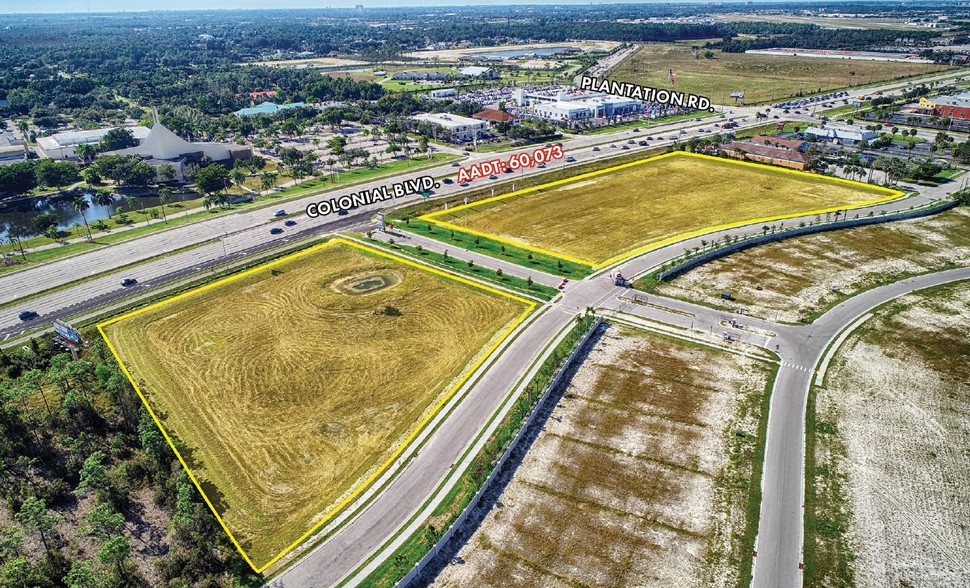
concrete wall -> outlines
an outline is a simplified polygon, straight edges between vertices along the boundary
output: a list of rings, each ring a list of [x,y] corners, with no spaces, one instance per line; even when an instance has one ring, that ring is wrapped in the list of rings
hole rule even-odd
[[[499,475],[504,465],[541,412],[540,408],[546,404],[552,394],[562,382],[562,378],[588,341],[596,332],[603,322],[603,318],[598,318],[572,351],[551,381],[520,429],[498,461],[488,477],[455,522],[422,559],[416,564],[414,568],[399,581],[396,586],[405,587],[418,578],[428,565],[448,543],[456,532],[461,529],[469,515],[474,509]]]

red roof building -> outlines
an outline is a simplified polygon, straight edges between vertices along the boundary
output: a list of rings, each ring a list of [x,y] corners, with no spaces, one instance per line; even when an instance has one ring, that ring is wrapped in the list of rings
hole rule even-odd
[[[473,118],[485,121],[491,124],[504,123],[518,124],[519,117],[503,111],[494,109],[486,109],[473,115]]]
[[[804,170],[808,168],[809,158],[805,153],[792,149],[759,144],[745,141],[746,142],[731,142],[721,145],[721,152],[728,156],[743,160],[765,163],[800,170]]]

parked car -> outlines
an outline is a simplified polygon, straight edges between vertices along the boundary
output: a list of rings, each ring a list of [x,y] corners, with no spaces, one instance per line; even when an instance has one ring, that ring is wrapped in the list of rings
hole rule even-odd
[[[294,220],[291,219],[284,222],[285,225],[291,227],[296,225],[298,223]]]
[[[20,320],[25,321],[31,320],[39,316],[37,312],[30,310],[21,311],[18,316]]]
[[[270,230],[270,234],[274,235],[283,233],[283,229],[279,227],[275,227],[271,229]]]
[[[128,287],[133,286],[137,284],[137,280],[135,278],[131,277],[127,277],[122,280],[121,285],[124,287]]]
[[[278,210],[274,213],[274,217],[282,217],[286,215],[285,210],[281,209],[279,210]]]

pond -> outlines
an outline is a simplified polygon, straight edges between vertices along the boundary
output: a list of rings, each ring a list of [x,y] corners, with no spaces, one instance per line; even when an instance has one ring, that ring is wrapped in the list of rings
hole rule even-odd
[[[42,213],[52,213],[58,217],[58,229],[69,232],[73,230],[76,224],[83,224],[81,216],[72,206],[73,196],[66,194],[61,196],[26,198],[0,202],[0,239],[6,239],[8,233],[12,227],[20,234],[34,234],[30,219]],[[84,212],[89,224],[116,214],[116,209],[120,206],[134,221],[142,221],[146,217],[136,211],[161,204],[156,191],[137,196],[134,209],[127,204],[127,195],[113,194],[112,205],[95,205],[89,192],[83,195],[91,207]],[[172,196],[170,204],[198,198],[198,194],[192,191],[176,192]],[[170,213],[175,213],[182,209],[173,208]]]

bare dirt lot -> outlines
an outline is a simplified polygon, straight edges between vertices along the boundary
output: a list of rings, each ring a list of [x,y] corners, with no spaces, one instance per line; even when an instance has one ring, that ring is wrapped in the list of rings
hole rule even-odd
[[[742,539],[745,529],[753,440],[735,435],[735,431],[756,432],[769,373],[766,363],[627,327],[612,326],[598,339],[571,380],[562,399],[491,512],[458,554],[461,562],[447,566],[433,586],[538,586],[734,586],[739,580],[745,549]]]
[[[793,323],[810,320],[842,300],[885,281],[894,281],[898,277],[936,271],[970,263],[970,207],[959,207],[935,216],[919,219],[817,234],[756,247],[706,264],[667,283],[654,286],[656,293],[695,300],[725,308],[745,307],[752,316]],[[726,303],[719,296],[725,291],[730,291],[737,301]]]
[[[886,305],[845,342],[826,378],[825,388],[816,391],[815,509],[815,537],[807,536],[815,551],[814,563],[807,572],[806,586],[857,585],[867,587],[902,586],[939,587],[970,586],[970,502],[967,491],[970,486],[970,283],[960,282],[908,296]]]

